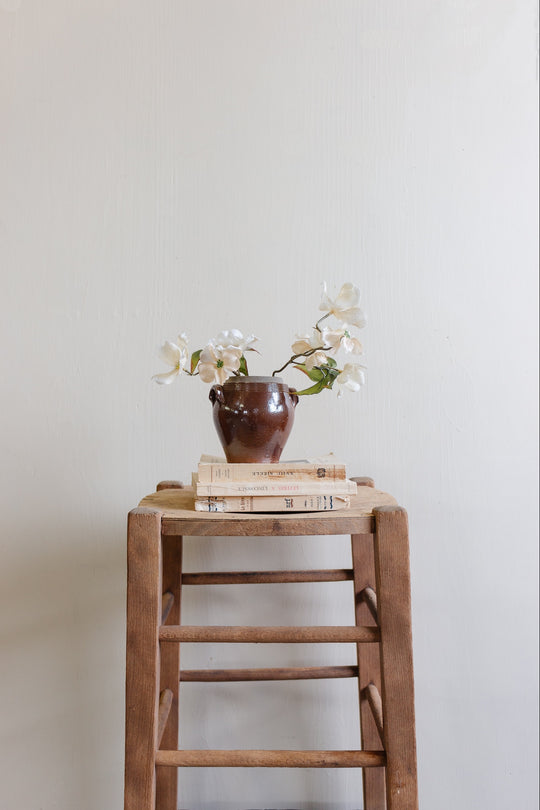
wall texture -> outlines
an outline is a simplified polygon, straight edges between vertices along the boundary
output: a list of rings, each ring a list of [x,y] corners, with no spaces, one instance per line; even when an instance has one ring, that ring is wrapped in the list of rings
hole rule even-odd
[[[288,457],[333,451],[348,461],[351,474],[373,475],[410,513],[420,792],[422,807],[432,810],[503,810],[536,806],[536,518],[537,18],[534,0],[381,0],[129,0],[0,0],[1,149],[2,386],[1,695],[0,806],[16,810],[116,810],[122,806],[125,537],[125,513],[162,478],[188,478],[201,452],[218,452],[205,386],[193,379],[164,390],[149,381],[161,367],[154,349],[184,329],[196,347],[226,326],[258,333],[261,353],[252,370],[267,374],[288,355],[291,337],[314,322],[322,281],[359,283],[370,322],[363,335],[369,379],[361,394],[337,400],[330,394],[301,402]],[[185,686],[183,746],[347,747],[358,744],[353,684]],[[182,772],[183,807],[198,810],[262,807],[349,810],[361,807],[360,775],[355,772]],[[349,586],[270,586],[256,602],[250,588],[188,597],[185,621],[241,622],[246,605],[254,623],[350,622]],[[187,542],[187,563],[194,568],[347,565],[344,540],[215,541]],[[349,662],[349,649],[224,650],[217,647],[184,653],[185,666],[284,660],[292,663]]]

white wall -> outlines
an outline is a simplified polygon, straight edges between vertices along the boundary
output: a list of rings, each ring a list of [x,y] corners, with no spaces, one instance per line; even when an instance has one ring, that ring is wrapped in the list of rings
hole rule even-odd
[[[199,346],[221,328],[233,326],[259,334],[262,356],[253,370],[266,374],[286,357],[292,335],[313,323],[321,283],[358,282],[370,320],[363,336],[370,373],[365,390],[338,403],[331,394],[300,402],[288,456],[333,450],[398,498],[410,513],[419,777],[422,808],[433,810],[503,810],[536,807],[536,334],[537,18],[534,0],[385,0],[375,3],[352,0],[77,0],[0,0],[0,59],[2,82],[0,252],[3,277],[3,437],[1,619],[1,806],[15,810],[115,810],[122,806],[125,555],[125,514],[163,478],[188,478],[201,451],[217,451],[205,386],[193,379],[167,390],[150,384],[158,343],[184,329]],[[344,747],[357,745],[354,684],[324,683],[184,687],[184,746]],[[357,772],[183,771],[183,807],[199,810],[257,807],[358,808],[361,802]],[[185,621],[243,622],[232,596],[247,605],[254,623],[351,621],[349,586],[275,586],[255,602],[248,588],[186,599]],[[186,562],[194,568],[347,565],[344,540],[207,541],[187,541]],[[220,650],[185,651],[184,665],[274,661],[350,661],[350,650]]]

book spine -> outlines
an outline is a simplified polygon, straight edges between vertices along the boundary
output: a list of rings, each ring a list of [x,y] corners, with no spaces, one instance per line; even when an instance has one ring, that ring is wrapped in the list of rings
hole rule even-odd
[[[205,512],[297,512],[320,511],[334,511],[348,508],[351,500],[346,496],[322,495],[308,495],[304,496],[283,497],[279,496],[243,497],[212,497],[195,499],[195,510]]]
[[[259,464],[245,463],[241,464],[211,463],[200,463],[198,467],[198,474],[200,483],[254,482],[267,481],[287,482],[292,481],[334,481],[346,479],[346,469],[344,464],[315,464],[273,463]]]
[[[199,480],[196,485],[196,492],[198,497],[205,496],[254,496],[277,495],[285,496],[298,495],[344,495],[357,494],[357,484],[349,480],[330,482],[304,481],[290,482],[266,481],[251,483],[240,482],[208,483],[203,483]]]

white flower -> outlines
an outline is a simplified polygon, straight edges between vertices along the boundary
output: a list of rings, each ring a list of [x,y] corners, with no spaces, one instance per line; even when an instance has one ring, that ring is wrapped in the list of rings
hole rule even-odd
[[[323,346],[321,338],[321,333],[315,329],[311,335],[297,336],[296,340],[292,345],[292,350],[294,355],[307,355],[304,360],[304,364],[307,370],[311,370],[316,366],[320,366],[326,364],[328,360],[327,354],[322,350]]]
[[[239,369],[242,353],[242,349],[238,347],[230,346],[226,348],[209,343],[201,352],[198,368],[201,380],[207,383],[218,383],[222,384],[235,372]]]
[[[304,364],[307,370],[312,370],[315,366],[319,367],[328,363],[328,358],[326,354],[322,351],[316,351],[305,359]]]
[[[292,345],[292,350],[295,355],[303,355],[315,349],[322,349],[324,345],[321,338],[321,334],[318,330],[314,329],[311,335],[302,335],[304,336],[297,335],[295,341]]]
[[[159,354],[160,358],[166,363],[172,367],[171,371],[155,375],[151,378],[159,384],[170,384],[185,368],[188,362],[187,337],[183,332],[177,339],[176,343],[167,341],[160,347]]]
[[[338,393],[338,396],[342,396],[343,388],[356,393],[365,382],[365,376],[363,370],[365,367],[355,363],[347,363],[336,379],[336,383],[340,386]]]
[[[252,344],[256,342],[258,338],[252,334],[245,337],[243,336],[242,332],[236,329],[229,330],[223,330],[211,343],[215,346],[222,348],[231,347],[236,347],[241,349],[242,353],[252,348]]]
[[[347,353],[362,354],[363,350],[362,344],[354,337],[350,333],[346,324],[340,329],[322,329],[322,338],[326,348],[330,348],[335,351],[342,347]]]
[[[343,285],[337,297],[334,301],[328,297],[326,283],[323,284],[323,290],[322,299],[319,308],[320,310],[331,313],[341,321],[361,328],[365,326],[366,322],[363,312],[358,306],[360,295],[359,289],[353,284],[348,282]]]

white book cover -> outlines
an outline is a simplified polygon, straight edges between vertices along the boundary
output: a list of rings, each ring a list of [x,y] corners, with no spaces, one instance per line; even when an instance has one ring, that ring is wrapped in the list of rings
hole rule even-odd
[[[232,495],[243,496],[274,495],[353,495],[357,493],[357,487],[356,483],[347,479],[343,480],[302,480],[294,481],[272,480],[265,480],[250,482],[237,481],[229,482],[215,482],[207,483],[199,481],[198,474],[194,472],[192,482],[198,497],[205,496],[223,496]]]

